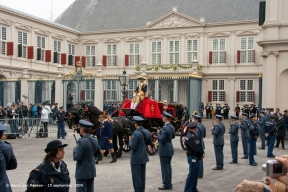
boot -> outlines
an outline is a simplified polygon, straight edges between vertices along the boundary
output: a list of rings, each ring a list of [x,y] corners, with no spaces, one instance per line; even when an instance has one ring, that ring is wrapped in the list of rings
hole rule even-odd
[[[102,153],[100,153],[98,157],[97,156],[98,161],[102,161],[103,157]]]
[[[99,162],[99,160],[97,156],[96,158],[94,158],[95,165],[96,164],[100,163]]]
[[[111,152],[112,159],[113,160],[108,163],[113,163],[117,162],[117,160],[115,152],[113,152],[112,154]]]

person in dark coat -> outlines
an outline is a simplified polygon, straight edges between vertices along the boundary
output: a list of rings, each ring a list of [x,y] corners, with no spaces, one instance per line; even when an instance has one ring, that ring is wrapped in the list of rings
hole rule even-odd
[[[0,169],[0,191],[3,192],[12,192],[12,191],[9,180],[7,175],[6,170],[12,170],[17,168],[17,161],[15,156],[13,152],[13,149],[10,143],[6,142],[7,141],[3,142],[1,139],[3,134],[3,132],[7,130],[5,126],[1,123],[0,124]]]
[[[4,107],[0,106],[0,122],[4,124],[5,116],[6,118],[6,113],[3,108]]]
[[[80,187],[76,187],[76,192],[93,192],[94,190],[94,179],[96,176],[96,169],[94,159],[95,155],[100,153],[100,149],[97,140],[90,135],[91,129],[94,125],[93,124],[89,122],[84,120],[80,120],[79,122],[81,127],[80,129],[80,133],[82,136],[77,142],[77,147],[74,148],[73,153],[73,157],[76,162],[76,172],[75,170],[76,185]]]
[[[268,150],[267,151],[267,157],[273,158],[276,156],[274,155],[273,154],[273,150],[275,142],[276,125],[275,121],[274,120],[274,116],[273,114],[269,114],[270,118],[270,120],[265,123],[265,135],[267,139]]]
[[[129,145],[131,148],[131,155],[130,159],[131,169],[132,178],[134,190],[136,192],[143,192],[145,191],[146,169],[146,164],[149,160],[146,148],[146,145],[151,145],[152,143],[151,137],[149,132],[144,128],[142,127],[144,119],[142,117],[138,116],[133,116],[134,124],[134,125],[136,129],[132,134],[132,136],[129,136]]]
[[[50,191],[57,192],[69,192],[70,178],[66,163],[62,160],[65,154],[64,147],[69,146],[66,144],[62,144],[62,142],[58,140],[53,140],[48,143],[46,148],[44,151],[47,153],[42,163],[33,170],[31,172],[28,179],[27,184],[27,188],[26,192],[39,192],[37,191],[46,192]]]
[[[200,139],[203,150],[205,149],[205,144],[203,139],[206,137],[206,128],[204,124],[202,124],[202,117],[198,115],[194,115],[194,122],[198,123],[197,124],[197,127],[196,136]],[[203,160],[199,160],[199,167],[198,174],[198,178],[203,178],[204,171]]]
[[[257,149],[264,150],[265,148],[265,121],[266,123],[265,115],[265,111],[260,111],[259,116],[260,114],[260,117],[258,123],[259,127],[257,128],[259,128],[259,132],[261,141],[261,147],[260,147]]]
[[[211,110],[209,105],[208,102],[205,108],[206,112],[206,119],[210,118]]]
[[[162,178],[163,186],[162,186],[157,189],[162,190],[167,190],[172,189],[172,169],[171,164],[172,156],[174,155],[174,151],[172,141],[175,137],[175,129],[173,125],[170,122],[172,115],[164,111],[162,117],[164,124],[163,128],[161,130],[157,129],[157,135],[159,144],[158,148],[158,152],[160,159]]]
[[[105,151],[109,151],[112,157],[112,161],[110,161],[110,163],[114,163],[117,162],[116,153],[114,152],[113,143],[113,134],[112,125],[110,121],[108,121],[107,116],[105,112],[98,117],[101,123],[101,124],[97,134],[100,136],[99,143],[99,144],[101,151],[102,157]]]
[[[239,104],[237,104],[237,106],[235,108],[235,112],[237,117],[239,118],[240,110]]]
[[[286,131],[284,127],[285,123],[285,118],[284,120],[283,115],[282,113],[278,113],[278,120],[276,122],[276,128],[277,132],[276,135],[277,141],[275,147],[279,147],[279,146],[281,140],[282,149],[285,149],[284,140]]]
[[[239,125],[236,120],[238,119],[238,117],[233,115],[231,117],[232,124],[230,124],[229,135],[230,133],[230,145],[231,147],[232,161],[229,163],[232,164],[238,163],[238,147],[239,137],[238,135]]]
[[[66,102],[67,108],[66,106],[67,111],[71,108],[73,107],[73,97],[71,93],[69,92],[68,91],[66,98]]]
[[[249,164],[252,166],[256,166],[259,164],[255,162],[254,155],[256,150],[256,146],[257,138],[259,135],[259,131],[258,127],[256,123],[257,119],[257,115],[255,114],[250,114],[250,118],[251,120],[249,124],[249,135],[248,139],[249,145]]]
[[[222,122],[222,120],[223,116],[219,115],[216,115],[216,122],[217,124],[212,128],[213,142],[215,155],[216,161],[216,167],[214,168],[211,169],[213,170],[223,170],[224,164],[224,156],[223,152],[224,142],[225,126]]]
[[[242,141],[243,151],[244,156],[240,158],[243,159],[248,159],[248,144],[249,128],[249,122],[250,122],[248,118],[247,119],[248,114],[243,112],[242,114],[242,118],[240,126],[241,132],[241,137]]]
[[[61,135],[62,139],[65,139],[65,124],[64,120],[65,114],[63,107],[60,107],[60,110],[55,112],[54,116],[53,117],[57,123],[57,139],[61,138],[60,137]]]

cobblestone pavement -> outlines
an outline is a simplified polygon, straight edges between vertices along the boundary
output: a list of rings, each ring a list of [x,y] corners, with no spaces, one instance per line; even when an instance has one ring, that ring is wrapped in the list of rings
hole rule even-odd
[[[206,156],[204,160],[204,178],[198,180],[198,190],[204,192],[225,192],[233,190],[237,184],[245,179],[262,181],[260,179],[266,175],[262,170],[261,165],[267,161],[266,150],[258,150],[254,160],[259,163],[257,167],[249,166],[248,160],[239,159],[243,154],[241,141],[238,145],[238,154],[239,160],[238,164],[230,165],[231,157],[231,153],[229,139],[229,135],[225,134],[224,159],[224,170],[218,171],[213,171],[212,168],[215,167],[215,159],[212,141],[213,139],[211,134],[212,120],[208,120],[204,119],[204,123],[207,128],[207,137],[205,138],[206,150],[205,149]],[[25,191],[24,185],[25,185],[31,170],[41,163],[45,155],[44,150],[48,142],[56,138],[56,133],[51,133],[48,138],[35,138],[35,134],[23,139],[8,140],[13,146],[14,152],[18,161],[18,168],[7,172],[14,192],[21,192]],[[121,159],[118,159],[117,163],[110,164],[111,156],[105,157],[97,166],[96,170],[97,176],[95,179],[95,191],[104,192],[132,192],[133,190],[130,168],[130,153],[124,153]],[[188,170],[188,166],[185,153],[180,146],[180,138],[178,135],[173,141],[175,152],[172,162],[173,176],[172,175],[173,191],[183,191]],[[161,177],[160,164],[158,155],[149,156],[150,161],[147,163],[146,178],[146,191],[151,192],[158,191],[158,187],[161,186]],[[65,148],[65,156],[64,160],[68,166],[70,173],[71,182],[72,186],[70,190],[72,192],[76,191],[74,186],[75,182],[75,163],[72,157],[72,150],[76,145],[71,130],[69,130],[66,139],[61,141],[70,145]],[[286,153],[286,151],[281,149],[275,149],[274,152],[278,156]],[[225,120],[226,130],[228,134],[228,121]],[[258,138],[257,148],[260,142]]]

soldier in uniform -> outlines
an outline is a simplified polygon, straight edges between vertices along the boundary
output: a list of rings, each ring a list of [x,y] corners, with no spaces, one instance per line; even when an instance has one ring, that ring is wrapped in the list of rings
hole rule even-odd
[[[149,160],[146,149],[146,145],[151,145],[152,143],[151,137],[149,132],[144,128],[142,126],[144,120],[142,117],[138,116],[133,116],[134,125],[136,129],[132,134],[132,136],[129,136],[129,145],[131,148],[131,159],[130,157],[131,171],[134,190],[136,192],[143,192],[145,191],[146,169],[146,164]]]
[[[229,104],[225,104],[224,108],[223,106],[223,111],[224,119],[228,119],[229,112],[230,108],[228,105]]]
[[[248,114],[246,113],[242,113],[242,118],[240,126],[241,132],[242,144],[243,148],[243,152],[244,156],[240,158],[243,159],[248,159],[248,143],[249,127],[249,119],[247,118]]]
[[[147,85],[143,82],[147,79],[145,77],[141,76],[140,77],[139,75],[138,80],[140,80],[140,84],[137,87],[134,92],[133,97],[131,104],[131,109],[136,109],[136,108],[140,101],[140,99],[143,100],[147,95],[146,96],[147,89]]]
[[[1,139],[4,131],[6,131],[6,127],[1,123],[0,124],[0,167],[1,165],[0,174],[0,179],[1,177],[0,183],[0,187],[1,191],[6,192],[12,192],[12,191],[9,180],[7,175],[6,170],[12,170],[17,168],[17,161],[15,156],[13,152],[13,149],[10,143],[6,142],[7,141],[3,142]]]
[[[197,122],[190,122],[188,126],[190,134],[184,139],[186,139],[185,144],[187,148],[187,153],[186,151],[187,156],[187,160],[189,165],[189,173],[187,177],[185,185],[184,192],[189,192],[193,191],[197,192],[198,191],[197,186],[198,172],[200,164],[200,161],[202,161],[205,155],[204,154],[204,150],[201,143],[201,139],[197,137],[196,133],[198,128],[197,127]]]
[[[269,114],[270,118],[270,120],[265,123],[265,135],[267,139],[268,150],[267,151],[267,157],[273,158],[276,156],[274,155],[273,154],[273,150],[275,142],[276,125],[275,120],[274,122],[274,118],[275,118],[273,114]]]
[[[167,190],[172,189],[172,182],[171,184],[172,176],[172,169],[171,164],[172,156],[174,155],[174,151],[172,141],[175,137],[175,129],[173,125],[170,122],[172,115],[164,111],[162,117],[164,124],[163,128],[161,130],[157,130],[157,135],[159,143],[158,149],[158,153],[160,158],[161,169],[163,186],[162,186],[157,189],[162,190]]]
[[[217,124],[212,128],[213,142],[215,155],[216,161],[216,167],[211,169],[214,170],[222,170],[224,166],[224,162],[223,164],[224,158],[223,152],[224,142],[225,126],[222,122],[222,120],[223,116],[219,115],[216,115],[216,122]]]
[[[209,105],[208,102],[205,108],[206,112],[206,119],[210,118],[211,114],[211,110]]]
[[[239,118],[240,108],[238,103],[237,106],[235,108],[235,112],[237,117]]]
[[[250,118],[251,120],[249,126],[249,136],[248,140],[249,144],[249,164],[252,166],[256,166],[259,164],[257,163],[256,163],[254,159],[254,155],[256,150],[256,146],[257,138],[259,135],[259,130],[257,124],[256,125],[257,118],[256,114],[250,114]]]
[[[265,111],[260,111],[260,117],[258,123],[259,127],[259,131],[261,142],[261,147],[260,147],[257,149],[264,150],[265,150],[265,121],[266,123],[265,116]]]
[[[206,136],[206,128],[204,124],[202,124],[202,117],[198,115],[194,115],[194,122],[198,123],[197,124],[197,127],[196,136],[200,139],[203,150],[205,149],[205,144],[203,138],[207,137]],[[204,170],[203,162],[201,159],[199,162],[199,165],[198,178],[203,178],[203,174]]]
[[[95,154],[99,154],[100,153],[100,149],[97,140],[90,135],[91,129],[93,126],[93,124],[89,122],[84,120],[80,120],[79,122],[81,126],[80,130],[80,134],[83,136],[78,140],[77,145],[73,150],[73,159],[78,162],[76,162],[76,173],[75,171],[76,184],[80,186],[76,188],[76,192],[93,192],[94,190],[94,179],[96,176],[96,169],[94,160]]]
[[[231,148],[232,160],[230,163],[230,164],[234,164],[238,162],[238,146],[239,138],[238,134],[239,126],[236,120],[238,119],[238,117],[233,115],[231,117],[232,124],[230,124],[229,135],[230,133],[230,144]]]
[[[100,127],[98,130],[98,135],[100,135],[99,144],[101,151],[102,157],[105,151],[109,151],[112,157],[112,161],[109,162],[112,163],[118,162],[117,161],[116,154],[115,154],[113,146],[113,134],[112,125],[110,121],[108,121],[107,117],[106,112],[103,112],[99,117],[99,119],[101,123]]]

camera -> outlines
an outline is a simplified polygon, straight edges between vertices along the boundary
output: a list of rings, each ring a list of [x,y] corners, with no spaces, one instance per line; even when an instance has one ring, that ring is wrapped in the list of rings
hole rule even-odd
[[[265,171],[266,171],[266,176],[269,177],[273,177],[286,176],[287,174],[287,170],[284,165],[276,160],[268,160],[265,165],[264,163],[262,166],[262,170]]]

